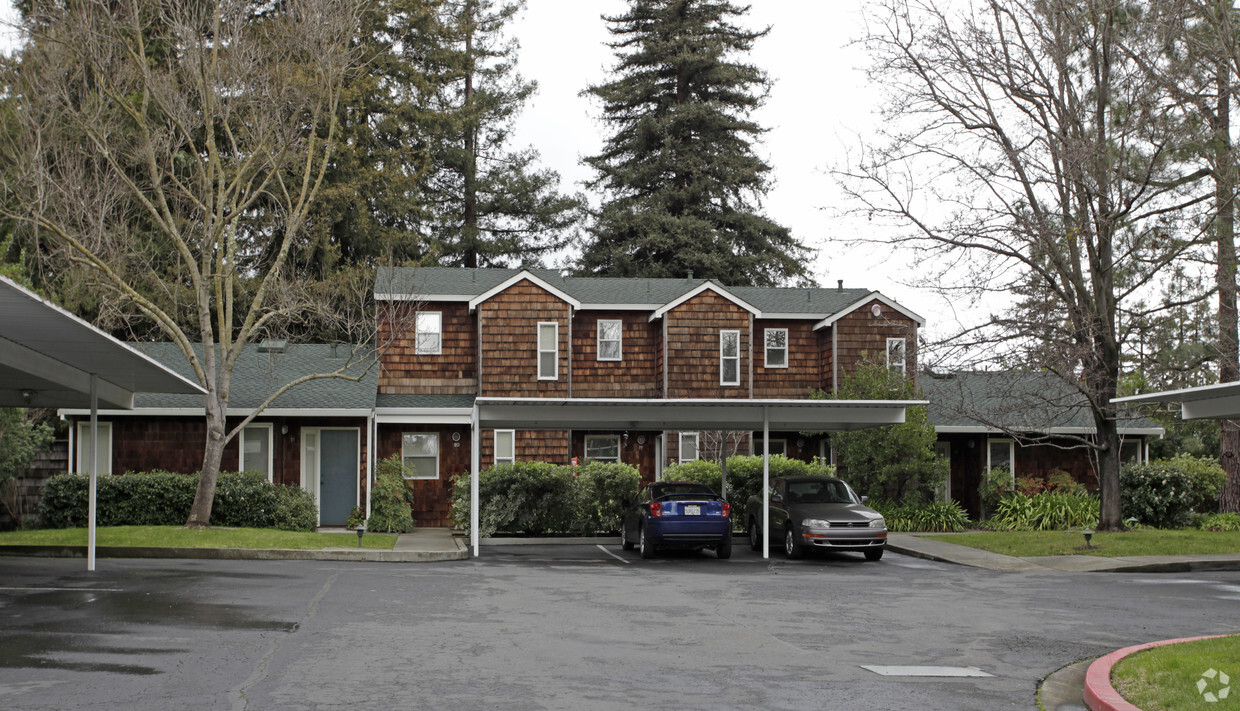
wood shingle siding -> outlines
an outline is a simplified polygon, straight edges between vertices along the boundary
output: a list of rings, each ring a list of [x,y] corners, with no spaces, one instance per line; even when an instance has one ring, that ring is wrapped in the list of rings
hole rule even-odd
[[[865,356],[884,362],[886,355],[887,338],[906,338],[906,372],[911,378],[915,373],[916,323],[876,299],[856,309],[835,322],[837,352],[833,355],[838,361],[840,377],[853,372]],[[881,308],[881,314],[875,318],[870,308],[876,304]]]
[[[379,340],[385,347],[380,364],[379,393],[394,393],[475,394],[477,386],[477,337],[473,319],[466,302],[380,302],[379,307]],[[414,316],[416,311],[441,313],[441,354],[416,354]]]
[[[811,391],[821,388],[820,347],[818,334],[813,331],[814,322],[809,320],[773,320],[759,319],[754,324],[754,397],[774,399],[804,399],[809,397]],[[765,333],[767,329],[787,329],[787,367],[768,368],[765,364]]]
[[[481,385],[479,394],[483,396],[528,397],[566,397],[570,396],[568,350],[570,305],[551,293],[527,280],[523,280],[477,306],[480,337]],[[538,376],[538,325],[541,321],[558,323],[558,365],[556,380],[540,380]]]
[[[707,290],[667,312],[662,318],[666,321],[667,379],[667,398],[750,398],[750,370],[751,336],[749,332],[750,313],[712,291]],[[735,330],[740,332],[739,355],[739,386],[726,386],[720,385],[720,331]]]
[[[661,322],[650,323],[646,312],[624,311],[586,311],[576,313],[573,325],[573,397],[605,397],[658,398],[661,391],[658,366],[660,355]],[[599,361],[597,357],[598,320],[622,320],[622,359],[618,361]]]

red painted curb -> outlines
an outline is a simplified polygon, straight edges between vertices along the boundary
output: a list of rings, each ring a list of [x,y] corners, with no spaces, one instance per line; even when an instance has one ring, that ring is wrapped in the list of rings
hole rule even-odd
[[[1090,711],[1142,711],[1123,698],[1113,687],[1110,680],[1113,667],[1123,658],[1134,653],[1148,649],[1171,644],[1223,637],[1228,635],[1209,635],[1204,636],[1158,641],[1124,648],[1104,656],[1091,663],[1086,674],[1083,697],[1086,705]]]

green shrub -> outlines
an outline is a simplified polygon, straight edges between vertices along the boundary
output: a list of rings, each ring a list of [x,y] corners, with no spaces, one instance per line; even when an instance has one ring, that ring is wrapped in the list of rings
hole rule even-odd
[[[529,533],[562,532],[571,530],[574,517],[574,480],[570,467],[541,462],[517,462],[494,467],[479,473],[479,494],[480,510],[479,532],[481,536],[491,536],[497,531]],[[467,473],[454,477],[454,499],[451,509],[455,525],[468,528],[470,513],[470,478]]]
[[[1097,524],[1099,513],[1099,500],[1090,494],[1071,494],[1052,491],[1045,491],[1034,495],[1015,493],[1003,497],[995,508],[994,515],[989,521],[989,526],[995,530],[1024,531],[1066,530],[1077,528],[1091,528]]]
[[[1164,464],[1179,470],[1190,479],[1193,493],[1193,511],[1206,514],[1218,512],[1219,506],[1219,495],[1227,475],[1217,460],[1209,457],[1196,457],[1181,453],[1168,460],[1156,460],[1150,464],[1164,465]]]
[[[978,490],[981,507],[981,517],[984,519],[991,515],[1004,497],[1013,492],[1015,483],[1009,469],[1005,467],[993,467],[984,473],[979,484]]]
[[[413,531],[415,523],[412,516],[411,495],[405,482],[407,476],[413,476],[414,472],[404,465],[403,461],[399,455],[394,455],[379,462],[376,472],[376,481],[370,496],[371,514],[366,524],[366,530],[371,532],[394,533],[407,533]]]
[[[1198,528],[1202,530],[1222,532],[1240,531],[1240,515],[1232,513],[1215,513],[1201,517],[1197,524]]]
[[[1178,528],[1190,525],[1196,496],[1193,486],[1193,478],[1172,460],[1161,460],[1147,464],[1128,465],[1122,469],[1120,478],[1122,515],[1125,519],[1134,518],[1143,524],[1157,528]]]
[[[1088,493],[1088,488],[1079,483],[1070,474],[1057,469],[1044,476],[1017,477],[1014,489],[1019,493],[1031,496],[1045,492],[1052,492],[1068,494],[1083,494]]]
[[[97,483],[97,524],[101,526],[140,525],[148,526],[165,525],[179,526],[186,522],[197,488],[199,476],[159,471],[99,477]],[[263,475],[255,473],[221,472],[218,477],[211,519],[213,525],[234,527],[279,528],[286,530],[314,530],[317,515],[313,499],[299,487],[272,485]],[[82,527],[87,525],[89,479],[88,475],[66,474],[52,477],[45,486],[40,508],[40,522],[46,528]]]
[[[915,504],[899,504],[888,501],[872,501],[869,505],[883,515],[888,530],[895,532],[959,532],[967,529],[969,522],[968,515],[958,502],[952,501],[943,501]]]
[[[691,461],[673,464],[663,469],[662,480],[667,481],[684,481],[698,483],[710,487],[713,491],[721,493],[721,467],[719,462],[710,460],[699,459]]]
[[[625,508],[624,502],[635,501],[640,487],[640,472],[632,466],[621,463],[593,461],[576,469],[573,484],[573,532],[586,535],[604,532],[618,532]]]

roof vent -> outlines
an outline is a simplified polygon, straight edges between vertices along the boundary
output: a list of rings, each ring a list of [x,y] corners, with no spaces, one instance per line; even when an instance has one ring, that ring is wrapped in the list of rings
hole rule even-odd
[[[688,270],[687,277],[688,281],[692,281],[694,277],[694,274],[692,270]]]
[[[259,353],[285,353],[288,343],[287,339],[264,339],[259,344],[257,349]]]
[[[837,280],[837,291],[843,292],[843,285],[844,281],[844,279]]]

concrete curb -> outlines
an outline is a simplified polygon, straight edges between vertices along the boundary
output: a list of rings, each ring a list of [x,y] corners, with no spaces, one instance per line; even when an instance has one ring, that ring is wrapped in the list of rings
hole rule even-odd
[[[1085,676],[1084,699],[1086,706],[1092,711],[1142,711],[1123,698],[1113,687],[1110,680],[1113,667],[1122,659],[1137,652],[1152,648],[1178,643],[1223,637],[1228,635],[1209,635],[1203,636],[1158,641],[1129,647],[1118,650],[1102,657],[1091,663]]]
[[[331,548],[319,550],[279,549],[227,549],[205,548],[138,547],[96,547],[97,558],[248,560],[300,560],[381,562],[390,563],[437,562],[470,559],[470,553],[458,544],[455,551],[401,550],[384,550],[345,548]],[[2,546],[0,556],[50,557],[63,558],[86,558],[87,546]]]

